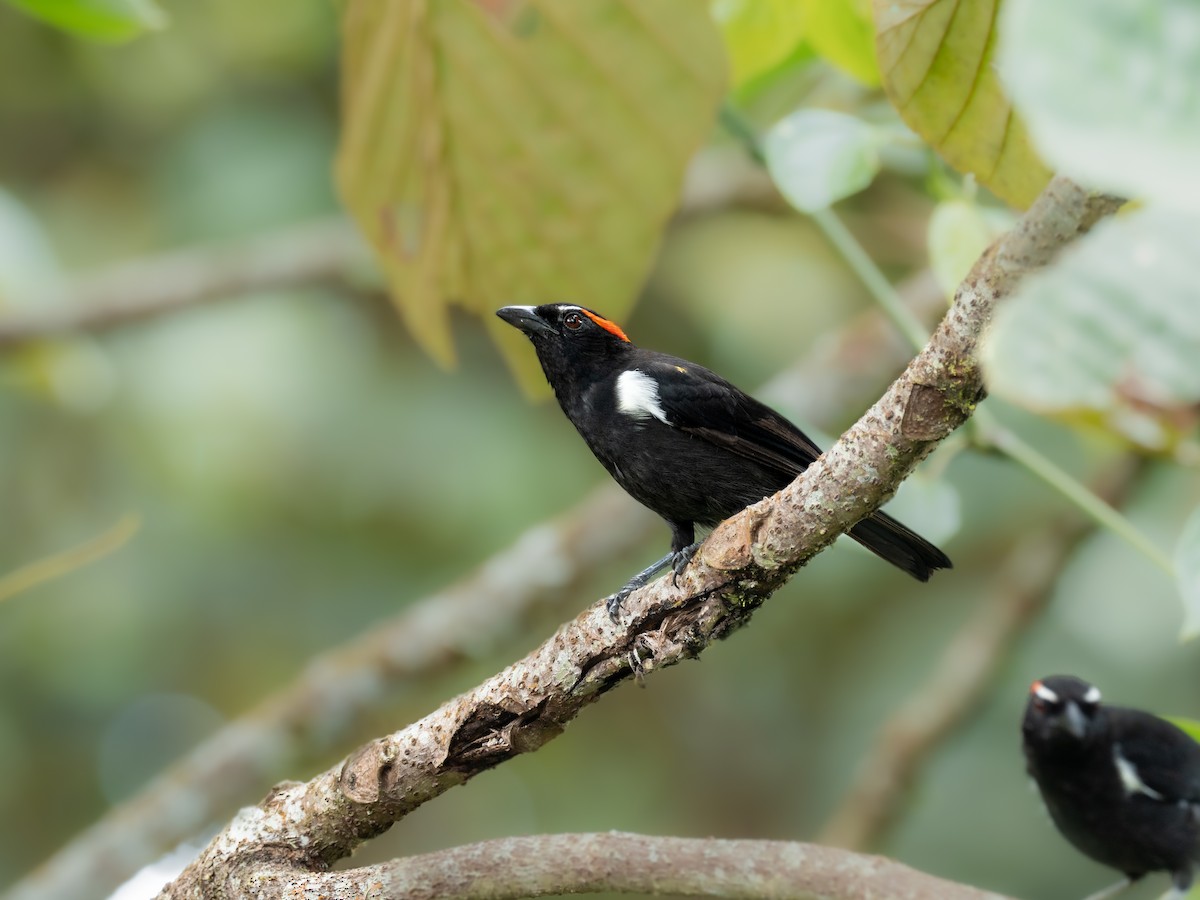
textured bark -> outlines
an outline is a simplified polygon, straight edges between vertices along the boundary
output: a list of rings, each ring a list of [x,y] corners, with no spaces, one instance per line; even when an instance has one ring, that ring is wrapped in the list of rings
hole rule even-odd
[[[1004,900],[1001,896],[925,874],[890,860],[815,845],[769,841],[690,839],[614,833],[533,836],[495,840],[346,872],[310,875],[299,879],[290,870],[262,871],[252,881],[257,900],[288,900],[300,896],[378,900],[507,900],[556,894],[610,892],[791,900],[864,900],[886,897],[890,900]]]

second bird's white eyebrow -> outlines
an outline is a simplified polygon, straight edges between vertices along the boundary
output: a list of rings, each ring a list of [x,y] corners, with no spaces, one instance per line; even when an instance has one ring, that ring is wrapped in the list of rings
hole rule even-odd
[[[1091,704],[1095,704],[1099,703],[1102,697],[1100,690],[1095,685],[1089,687],[1087,691],[1082,698],[1085,703]]]
[[[1034,687],[1034,692],[1036,696],[1045,701],[1052,703],[1057,703],[1060,699],[1057,693],[1047,687],[1039,681]]]

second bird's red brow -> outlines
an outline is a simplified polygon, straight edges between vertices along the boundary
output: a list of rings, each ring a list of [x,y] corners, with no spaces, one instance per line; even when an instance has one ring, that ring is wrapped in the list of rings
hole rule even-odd
[[[580,309],[581,312],[602,328],[608,331],[625,342],[630,342],[630,340],[620,327],[615,323],[585,309]]]

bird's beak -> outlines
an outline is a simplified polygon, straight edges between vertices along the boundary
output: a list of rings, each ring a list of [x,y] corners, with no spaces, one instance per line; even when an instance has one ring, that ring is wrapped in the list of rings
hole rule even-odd
[[[540,317],[532,306],[514,306],[501,307],[496,313],[498,317],[517,328],[532,338],[536,333],[553,333],[553,328]]]
[[[1085,736],[1087,728],[1087,721],[1078,704],[1072,701],[1068,701],[1064,713],[1063,720],[1064,726],[1068,732],[1076,738],[1082,740]]]

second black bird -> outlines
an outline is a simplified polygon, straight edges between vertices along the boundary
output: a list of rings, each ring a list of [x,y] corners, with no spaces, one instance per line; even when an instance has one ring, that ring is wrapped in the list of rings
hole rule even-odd
[[[561,407],[602,465],[631,496],[666,520],[672,532],[671,552],[639,574],[609,600],[609,612],[615,617],[624,599],[669,564],[680,574],[696,551],[695,525],[712,526],[785,487],[820,455],[820,449],[790,421],[709,370],[688,361],[635,346],[615,323],[588,309],[568,304],[502,307],[496,314],[528,336]],[[849,535],[874,553],[923,582],[936,570],[952,566],[950,560],[935,546],[884,513],[876,512],[849,529]]]
[[[1145,711],[1102,704],[1100,690],[1076,677],[1059,675],[1043,678],[1032,684],[1021,729],[1028,772],[1035,781],[1053,821],[1068,840],[1088,856],[1125,874],[1127,880],[1087,899],[1106,897],[1151,871],[1170,871],[1173,887],[1169,897],[1182,900],[1193,882],[1193,867],[1200,862],[1200,745],[1175,725]]]

